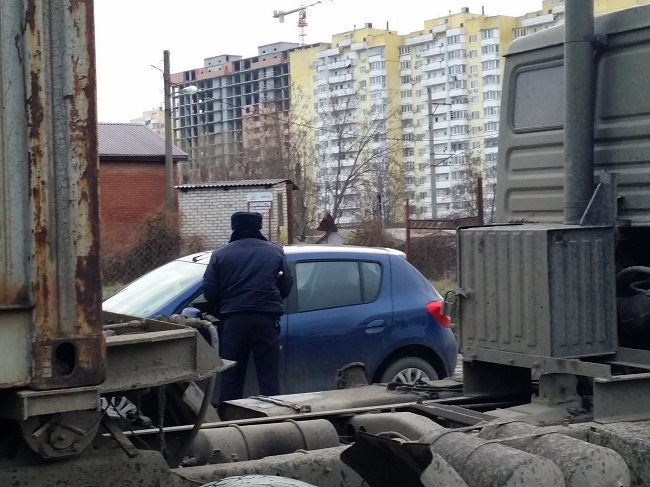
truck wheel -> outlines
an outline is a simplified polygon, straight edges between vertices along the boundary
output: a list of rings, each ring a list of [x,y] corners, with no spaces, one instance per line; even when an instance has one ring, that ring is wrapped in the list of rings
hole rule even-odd
[[[205,484],[200,487],[316,487],[311,484],[306,483],[298,480],[270,475],[246,475],[226,478],[218,481]]]
[[[401,384],[412,385],[422,380],[438,380],[438,375],[434,367],[424,359],[417,357],[405,357],[397,360],[388,366],[382,375],[380,381],[383,383],[395,382]]]

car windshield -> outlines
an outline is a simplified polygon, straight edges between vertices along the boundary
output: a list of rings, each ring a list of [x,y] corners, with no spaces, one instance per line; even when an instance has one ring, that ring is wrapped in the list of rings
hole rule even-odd
[[[144,275],[104,302],[102,308],[106,311],[134,316],[147,317],[164,306],[173,299],[201,280],[206,268],[205,264],[182,261],[172,261]]]

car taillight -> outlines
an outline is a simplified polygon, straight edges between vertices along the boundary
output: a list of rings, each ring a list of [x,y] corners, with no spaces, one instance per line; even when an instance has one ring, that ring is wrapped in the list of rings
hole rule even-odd
[[[445,328],[450,328],[450,318],[442,313],[442,308],[443,300],[434,301],[427,304],[426,307],[427,312],[434,318],[439,325]]]

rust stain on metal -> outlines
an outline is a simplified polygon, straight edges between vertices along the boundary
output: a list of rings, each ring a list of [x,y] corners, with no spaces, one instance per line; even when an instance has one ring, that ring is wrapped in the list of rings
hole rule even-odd
[[[101,289],[99,269],[98,174],[96,112],[96,76],[94,63],[93,4],[91,0],[70,0],[67,5],[68,21],[52,30],[63,30],[71,51],[59,66],[66,71],[71,83],[54,103],[63,103],[65,115],[57,120],[67,125],[68,160],[56,160],[48,151],[53,141],[49,140],[50,128],[45,123],[47,110],[44,94],[53,73],[44,72],[48,63],[42,57],[49,54],[42,45],[41,21],[49,21],[44,15],[43,8],[37,0],[29,0],[27,6],[25,36],[31,90],[27,103],[29,130],[29,154],[35,252],[33,284],[33,296],[37,305],[33,321],[34,345],[32,387],[44,389],[98,384],[104,380],[105,343],[101,325]],[[52,221],[55,201],[50,174],[57,172],[54,164],[66,164],[72,186],[66,188],[71,200],[69,211],[72,222],[71,242],[56,242],[56,218]],[[64,273],[60,275],[57,253],[60,244],[72,246],[73,259]],[[59,302],[58,281],[64,275],[73,282],[64,284],[74,285],[73,302]],[[75,323],[61,323],[62,315],[60,308],[73,310]],[[57,350],[67,350],[63,357]]]

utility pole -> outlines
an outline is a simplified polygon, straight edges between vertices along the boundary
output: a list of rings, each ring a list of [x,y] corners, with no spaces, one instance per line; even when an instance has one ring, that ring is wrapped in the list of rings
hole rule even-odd
[[[164,56],[163,76],[164,84],[164,112],[165,134],[165,184],[166,206],[167,210],[174,210],[173,179],[173,165],[172,142],[172,126],[171,103],[170,55],[169,50],[164,50],[163,54]]]
[[[436,185],[435,162],[434,130],[434,112],[432,106],[432,94],[431,87],[427,86],[428,110],[429,134],[429,143],[430,149],[429,153],[430,165],[430,176],[431,184],[430,182],[431,200],[432,210],[431,215],[432,219],[437,219],[437,208]]]
[[[434,129],[434,118],[435,110],[433,104],[431,86],[427,87],[428,109],[429,131],[429,138],[430,152],[429,150],[430,166],[431,191],[432,219],[437,219],[436,179],[435,168],[436,167],[435,158]],[[436,110],[439,105],[452,105],[448,103],[435,103]]]

